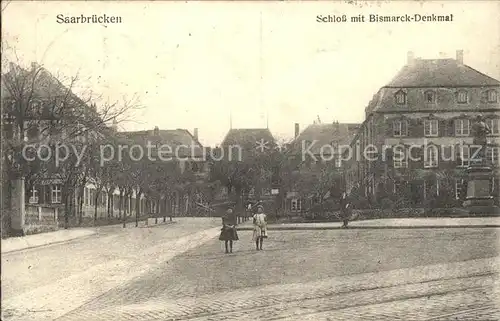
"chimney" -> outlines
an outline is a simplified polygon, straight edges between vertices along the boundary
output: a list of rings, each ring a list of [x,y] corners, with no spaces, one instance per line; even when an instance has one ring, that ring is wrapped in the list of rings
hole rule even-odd
[[[295,131],[294,136],[296,139],[299,135],[299,123],[295,123]]]
[[[198,128],[194,128],[193,133],[194,138],[197,140],[198,140]]]
[[[157,126],[155,126],[153,131],[153,135],[155,136],[159,136],[159,127]]]
[[[113,117],[112,128],[116,133],[118,130],[118,123],[115,117],[114,119]]]
[[[415,59],[414,52],[412,51],[408,51],[407,56],[407,65],[411,65],[414,61]]]
[[[38,68],[40,66],[35,62],[31,62],[31,69],[34,70]]]
[[[456,53],[456,60],[459,64],[463,64],[464,53],[463,50],[457,50]]]

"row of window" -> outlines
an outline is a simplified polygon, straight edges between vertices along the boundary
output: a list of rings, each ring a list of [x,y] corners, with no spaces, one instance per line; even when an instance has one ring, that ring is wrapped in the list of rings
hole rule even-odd
[[[424,153],[424,168],[433,168],[438,167],[439,161],[439,151],[437,146],[432,145],[427,147]],[[457,167],[469,167],[473,159],[474,153],[469,146],[461,146],[458,157],[457,161]],[[409,155],[404,151],[398,150],[394,152],[393,163],[394,168],[407,168],[408,166]],[[500,147],[492,147],[487,149],[486,154],[487,159],[491,161],[494,164],[499,164]]]
[[[469,136],[471,129],[471,123],[469,119],[456,119],[453,121],[454,125],[454,132],[455,136]],[[408,136],[408,120],[403,119],[393,120],[393,137],[401,137]],[[427,137],[435,137],[439,136],[439,121],[436,119],[428,119],[424,121],[424,135]],[[486,123],[490,129],[492,135],[496,135],[500,134],[500,119],[486,119]]]
[[[50,202],[54,204],[60,204],[62,200],[62,196],[61,185],[59,184],[55,185],[51,185],[50,196],[51,197]],[[28,202],[31,204],[38,204],[39,202],[39,191],[35,188],[33,188],[30,192],[30,196]]]
[[[483,92],[481,97],[482,101],[489,103],[498,103],[498,95],[497,90],[491,89]],[[457,103],[461,104],[465,104],[469,103],[469,94],[467,90],[461,89],[456,92],[456,99]],[[432,90],[428,90],[424,92],[424,99],[427,104],[435,104],[437,100],[437,93]],[[407,95],[404,91],[400,90],[395,94],[395,98],[396,104],[401,105],[407,105]]]
[[[50,203],[55,204],[59,204],[62,202],[62,198],[61,185],[56,183],[55,185],[51,185],[50,190]],[[95,206],[95,195],[96,191],[89,188],[85,188],[84,195],[84,206]],[[39,204],[39,192],[37,188],[32,188],[29,194],[29,198],[28,202],[31,204]],[[103,206],[107,205],[107,196],[105,192],[101,192],[100,198],[98,200],[98,205]]]

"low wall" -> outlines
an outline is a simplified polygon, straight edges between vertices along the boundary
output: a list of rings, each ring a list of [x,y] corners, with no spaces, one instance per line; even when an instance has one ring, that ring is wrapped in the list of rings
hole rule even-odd
[[[351,218],[353,220],[363,220],[387,218],[414,218],[437,217],[464,217],[468,216],[467,210],[463,208],[435,208],[431,209],[421,208],[400,208],[398,209],[354,209]],[[310,222],[335,222],[340,221],[340,212],[336,211],[332,212],[325,212],[323,213],[302,213],[300,217],[296,216],[292,217],[283,217],[283,220]]]
[[[46,232],[54,231],[58,229],[58,218],[60,209],[57,207],[43,206],[27,204],[25,207],[25,220],[23,229],[25,234],[34,234]]]

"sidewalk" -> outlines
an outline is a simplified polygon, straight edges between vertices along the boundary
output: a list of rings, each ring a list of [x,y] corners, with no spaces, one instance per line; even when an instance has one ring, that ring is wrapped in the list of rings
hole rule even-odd
[[[358,221],[352,221],[348,224],[350,229],[404,229],[427,228],[484,228],[491,227],[500,228],[500,217],[480,217],[476,218],[409,218],[387,219],[362,220]],[[322,223],[293,223],[271,224],[267,225],[269,230],[314,230],[341,229],[342,222],[324,222]],[[238,230],[252,230],[251,226],[238,227]]]
[[[1,241],[1,250],[2,254],[37,247],[64,242],[92,235],[96,233],[95,229],[88,229],[77,229],[59,230],[57,231],[30,235],[22,237],[14,237],[5,239]]]
[[[57,231],[37,234],[29,235],[21,237],[14,237],[5,239],[1,241],[1,253],[6,253],[39,247],[49,245],[61,243],[93,235],[102,230],[122,228],[121,224],[116,225],[111,225],[95,227],[63,229]],[[154,218],[150,218],[148,224],[144,221],[139,222],[139,228],[145,228],[168,224],[172,224],[176,221],[169,221],[163,222],[163,220],[158,220],[157,224],[154,223]],[[126,224],[127,228],[135,227],[135,222],[130,222]]]

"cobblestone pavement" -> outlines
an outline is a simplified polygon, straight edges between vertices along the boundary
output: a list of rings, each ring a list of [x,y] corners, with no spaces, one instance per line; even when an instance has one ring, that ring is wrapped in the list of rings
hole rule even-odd
[[[498,320],[500,296],[498,245],[500,230],[496,229],[433,230],[313,231],[273,232],[267,241],[264,251],[253,251],[249,232],[241,232],[234,254],[229,255],[221,254],[220,242],[214,240],[162,264],[132,281],[121,285],[63,316],[59,320],[281,320]]]
[[[156,265],[214,238],[219,232],[220,219],[199,219],[179,218],[175,224],[153,226],[149,228],[138,228],[104,227],[98,229],[98,234],[82,239],[78,239],[67,243],[17,252],[2,254],[2,320],[51,320],[80,306],[87,301],[100,295],[119,285],[126,283],[136,277],[153,270]]]

